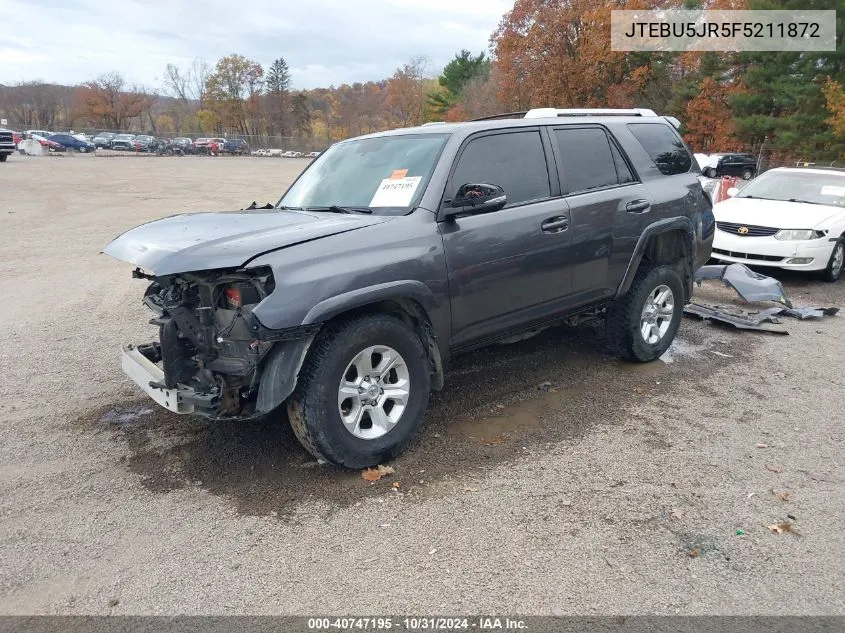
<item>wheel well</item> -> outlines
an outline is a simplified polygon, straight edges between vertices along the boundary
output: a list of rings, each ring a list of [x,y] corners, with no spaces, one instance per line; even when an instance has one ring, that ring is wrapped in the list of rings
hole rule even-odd
[[[686,294],[685,300],[689,300],[692,294],[693,280],[693,257],[690,234],[686,231],[681,229],[674,229],[651,236],[646,244],[640,266],[651,266],[670,265],[675,267],[683,282]]]
[[[334,316],[328,322],[334,322],[355,316],[367,314],[389,314],[401,320],[414,329],[425,347],[428,356],[431,369],[431,384],[432,388],[439,391],[443,388],[444,380],[444,373],[442,359],[431,322],[423,306],[416,300],[403,297],[385,299],[355,307]]]

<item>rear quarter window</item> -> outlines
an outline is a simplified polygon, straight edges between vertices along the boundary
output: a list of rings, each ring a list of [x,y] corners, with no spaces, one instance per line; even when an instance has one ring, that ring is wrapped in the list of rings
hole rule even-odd
[[[683,142],[674,130],[667,125],[659,123],[632,123],[627,125],[631,132],[651,158],[658,169],[664,175],[672,175],[688,173],[692,165],[692,159]]]

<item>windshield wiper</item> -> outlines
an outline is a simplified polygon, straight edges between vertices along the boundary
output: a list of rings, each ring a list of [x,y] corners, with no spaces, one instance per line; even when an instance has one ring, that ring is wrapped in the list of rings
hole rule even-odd
[[[807,200],[793,198],[788,200],[789,202],[810,204],[824,206],[829,206],[824,203],[820,202],[816,202]]]
[[[334,205],[327,206],[315,206],[307,207],[303,210],[310,211],[323,211],[327,212],[349,214],[353,213],[372,214],[372,209],[368,207],[353,207]]]

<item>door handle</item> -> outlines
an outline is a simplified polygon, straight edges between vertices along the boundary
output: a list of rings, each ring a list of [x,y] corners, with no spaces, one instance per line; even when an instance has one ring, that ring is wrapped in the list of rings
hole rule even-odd
[[[628,213],[642,213],[647,211],[650,207],[649,201],[642,199],[637,199],[639,200],[634,200],[627,203],[625,208]]]
[[[569,219],[562,216],[558,216],[549,218],[541,224],[541,230],[546,233],[557,233],[567,229],[569,225]]]

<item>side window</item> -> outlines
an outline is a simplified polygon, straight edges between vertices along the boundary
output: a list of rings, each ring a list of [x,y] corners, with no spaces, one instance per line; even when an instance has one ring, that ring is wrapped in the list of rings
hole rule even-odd
[[[455,192],[461,185],[482,183],[499,185],[503,188],[508,198],[508,207],[529,201],[550,198],[550,184],[546,160],[539,131],[533,130],[522,132],[514,132],[484,136],[471,140],[462,152],[452,177],[452,187]]]
[[[692,165],[692,160],[686,148],[678,135],[667,125],[656,123],[633,123],[628,125],[629,129],[650,156],[661,173],[665,175],[674,175],[688,172]]]
[[[618,184],[617,168],[611,149],[611,145],[604,130],[599,128],[565,128],[554,130],[553,134],[558,145],[561,158],[561,170],[566,192],[571,193],[586,191]]]

